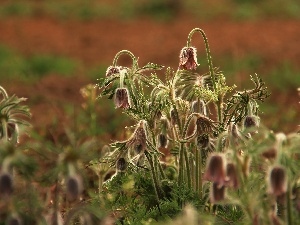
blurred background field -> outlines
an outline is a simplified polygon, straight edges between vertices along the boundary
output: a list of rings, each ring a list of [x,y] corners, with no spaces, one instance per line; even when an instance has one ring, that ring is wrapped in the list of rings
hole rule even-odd
[[[42,0],[1,0],[0,5],[0,85],[6,88],[9,93],[28,98],[28,102],[33,114],[32,123],[36,130],[46,134],[48,129],[60,129],[73,123],[76,115],[77,120],[84,120],[82,104],[84,100],[79,90],[85,85],[97,82],[97,78],[103,77],[106,69],[112,62],[114,56],[119,50],[128,49],[138,57],[141,65],[152,62],[177,68],[179,51],[185,45],[188,32],[195,27],[200,27],[205,31],[209,40],[215,67],[220,67],[226,76],[229,84],[235,84],[241,89],[248,87],[250,75],[259,74],[264,80],[273,95],[261,107],[263,123],[275,131],[294,132],[300,122],[299,99],[297,89],[300,85],[300,2],[296,0],[209,0],[202,1],[192,0],[57,0],[52,1]],[[126,121],[119,111],[114,110],[112,102],[104,99],[98,104],[94,105],[97,114],[90,122],[95,134],[111,138],[118,135],[117,130],[124,125],[130,125],[130,121]],[[201,65],[199,71],[207,71],[203,42],[196,34],[192,44],[198,48],[198,57]],[[125,57],[120,60],[125,65],[130,65],[130,60]]]

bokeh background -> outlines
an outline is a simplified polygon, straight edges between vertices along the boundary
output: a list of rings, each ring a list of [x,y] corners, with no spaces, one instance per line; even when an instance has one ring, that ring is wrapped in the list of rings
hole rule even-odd
[[[210,44],[214,65],[220,68],[226,76],[229,84],[236,84],[240,90],[249,87],[250,76],[256,73],[263,78],[272,95],[261,107],[263,123],[276,132],[281,131],[289,133],[297,130],[300,122],[299,98],[296,91],[300,84],[300,1],[294,0],[123,0],[0,0],[0,85],[7,89],[8,93],[28,98],[27,103],[30,107],[33,115],[31,121],[35,130],[46,135],[48,131],[58,130],[76,123],[86,122],[83,115],[87,111],[81,106],[85,101],[79,90],[87,84],[97,84],[97,78],[103,77],[106,69],[112,62],[114,55],[122,49],[128,49],[138,57],[140,66],[150,61],[177,69],[179,51],[185,45],[188,32],[196,27],[202,28],[206,33]],[[106,100],[102,100],[93,106],[96,114],[87,114],[93,117],[91,126],[96,134],[111,138],[116,136],[120,127],[132,123],[119,111],[114,109],[113,102]],[[200,36],[195,35],[192,43],[198,50],[198,57],[201,65],[199,70],[206,71],[207,67],[203,42]],[[119,61],[124,65],[130,65],[130,59],[124,57]]]

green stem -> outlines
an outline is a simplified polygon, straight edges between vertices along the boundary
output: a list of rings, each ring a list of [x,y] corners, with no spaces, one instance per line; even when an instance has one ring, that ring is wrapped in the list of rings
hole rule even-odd
[[[117,64],[117,62],[120,56],[124,54],[125,54],[129,55],[132,59],[135,64],[136,59],[133,53],[127,50],[122,50],[118,52],[115,56],[113,62],[113,66],[116,66]]]
[[[186,149],[184,149],[184,156],[186,167],[187,180],[188,188],[191,189],[191,175],[189,161],[188,155]]]
[[[183,183],[184,179],[183,181],[183,174],[184,162],[183,158],[184,160],[184,146],[183,148],[184,144],[182,143],[180,144],[179,155],[179,168],[178,183],[179,188]]]
[[[287,202],[286,210],[287,210],[286,214],[287,218],[286,217],[287,225],[293,225],[292,214],[292,203],[290,197],[291,190],[290,188],[290,184],[288,181],[288,185],[287,190],[288,190],[286,194]]]
[[[158,207],[159,205],[159,200],[162,196],[162,192],[158,183],[157,177],[156,175],[154,166],[153,161],[151,155],[148,154],[150,153],[145,152],[146,157],[149,163],[152,176],[152,179],[154,187],[157,200]]]
[[[1,86],[0,87],[0,91],[4,98],[4,99],[8,99],[8,95],[5,89]]]
[[[7,122],[5,118],[2,118],[1,120],[1,124],[3,132],[3,136],[5,141],[8,141],[8,137],[7,126]]]
[[[211,77],[212,77],[213,85],[214,90],[216,90],[216,86],[214,73],[213,70],[213,65],[210,50],[208,40],[205,33],[202,29],[198,28],[195,28],[189,33],[187,43],[187,47],[190,47],[192,39],[192,37],[195,32],[199,32],[202,36],[204,40],[205,46],[207,57],[208,64]]]

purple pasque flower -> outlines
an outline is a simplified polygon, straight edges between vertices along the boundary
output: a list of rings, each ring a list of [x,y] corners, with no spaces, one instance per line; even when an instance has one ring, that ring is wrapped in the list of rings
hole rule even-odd
[[[191,70],[195,70],[199,64],[197,62],[197,52],[196,48],[192,47],[183,47],[181,51],[179,57],[180,61],[179,63],[179,67],[180,69]]]
[[[130,104],[129,93],[127,88],[117,88],[115,94],[115,104],[116,108],[119,108],[126,109],[130,108]]]

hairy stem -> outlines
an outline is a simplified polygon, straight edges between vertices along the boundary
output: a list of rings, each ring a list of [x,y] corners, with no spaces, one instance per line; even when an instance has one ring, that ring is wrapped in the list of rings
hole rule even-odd
[[[124,54],[126,54],[130,56],[132,59],[134,63],[136,60],[136,59],[133,53],[127,50],[122,50],[118,52],[115,56],[113,62],[113,66],[116,66],[117,64],[117,62],[120,56]]]

